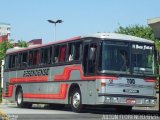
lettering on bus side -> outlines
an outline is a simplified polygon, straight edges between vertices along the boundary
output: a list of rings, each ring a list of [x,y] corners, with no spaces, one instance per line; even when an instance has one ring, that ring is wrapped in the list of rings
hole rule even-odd
[[[23,76],[24,77],[37,76],[48,76],[49,74],[49,68],[44,68],[46,69],[42,69],[28,70],[24,71]]]

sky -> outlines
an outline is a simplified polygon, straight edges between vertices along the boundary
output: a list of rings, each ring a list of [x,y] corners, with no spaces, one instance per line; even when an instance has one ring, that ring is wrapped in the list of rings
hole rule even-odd
[[[0,0],[0,22],[8,23],[11,24],[11,38],[15,40],[15,41],[19,40],[23,40],[28,41],[34,39],[42,38],[44,44],[46,43],[54,41],[54,25],[47,22],[49,19],[53,20],[57,20],[59,19],[64,21],[63,23],[57,24],[56,31],[56,40],[63,40],[68,38],[100,32],[114,32],[119,26],[123,26],[123,27],[136,24],[143,25],[147,25],[147,19],[158,17],[160,17],[160,0]]]

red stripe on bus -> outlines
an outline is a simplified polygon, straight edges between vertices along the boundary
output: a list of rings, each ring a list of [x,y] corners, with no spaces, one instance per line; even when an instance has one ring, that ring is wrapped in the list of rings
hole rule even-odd
[[[55,75],[54,77],[54,81],[60,81],[65,80],[63,81],[69,80],[70,76],[70,73],[74,70],[76,70],[80,72],[81,81],[82,80],[89,80],[104,79],[108,79],[117,80],[118,78],[117,77],[109,76],[95,76],[87,77],[83,75],[83,71],[81,66],[67,66],[66,68],[65,66],[63,73],[58,75]]]
[[[144,79],[145,82],[156,82],[156,79],[148,78]]]
[[[3,97],[12,97],[13,90],[14,86],[13,85],[9,85],[8,89],[8,93],[5,93],[4,92]]]
[[[24,93],[23,96],[24,98],[28,98],[43,99],[65,99],[67,94],[68,84],[62,84],[60,85],[60,89],[59,93],[53,94],[44,94],[30,93]]]
[[[44,82],[48,81],[48,76],[31,76],[33,77],[28,77],[16,78],[12,78],[10,79],[10,83],[20,83],[33,82]],[[4,93],[3,96],[4,97],[12,97],[13,90],[14,86],[13,85],[9,85],[8,89],[8,93]]]
[[[18,83],[31,82],[44,82],[48,81],[48,76],[33,76],[31,77],[26,77],[16,78],[12,78],[10,79],[10,83]]]

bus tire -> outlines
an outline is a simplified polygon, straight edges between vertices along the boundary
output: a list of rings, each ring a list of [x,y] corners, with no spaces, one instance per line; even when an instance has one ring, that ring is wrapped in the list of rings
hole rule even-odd
[[[83,108],[82,102],[82,98],[81,94],[80,89],[77,88],[74,90],[73,91],[71,94],[71,105],[72,111],[79,113],[82,112]]]
[[[17,106],[20,108],[31,108],[32,106],[32,104],[30,103],[24,102],[23,99],[23,93],[22,88],[19,88],[17,92],[16,97]]]
[[[132,109],[132,106],[118,106],[117,105],[116,110],[118,113],[123,113],[128,114],[126,113],[131,113]]]

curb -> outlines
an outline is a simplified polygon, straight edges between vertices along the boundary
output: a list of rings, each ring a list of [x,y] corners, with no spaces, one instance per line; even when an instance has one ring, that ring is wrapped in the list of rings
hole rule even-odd
[[[16,103],[0,103],[2,105],[16,105]]]

